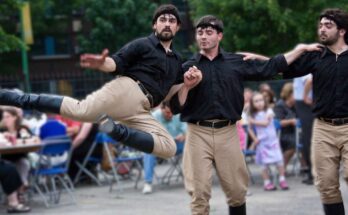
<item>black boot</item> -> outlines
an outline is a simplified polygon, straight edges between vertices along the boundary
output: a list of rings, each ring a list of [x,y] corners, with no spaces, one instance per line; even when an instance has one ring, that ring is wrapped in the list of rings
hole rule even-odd
[[[325,215],[345,215],[344,205],[342,201],[341,203],[329,204],[323,204]]]
[[[114,139],[123,143],[123,144],[131,147],[146,153],[152,153],[154,146],[154,141],[152,136],[148,133],[139,130],[133,129],[121,124],[116,124],[111,118],[106,115],[104,115],[98,119],[99,124],[100,122],[99,130],[107,134]]]
[[[34,94],[24,93],[18,90],[13,90],[1,89],[0,92],[0,105],[6,105],[19,107],[25,109],[34,109],[42,112],[57,113],[59,114],[61,105],[62,104],[63,96],[43,94]]]
[[[230,206],[229,207],[229,215],[246,215],[246,204],[244,203],[243,205],[234,207]]]

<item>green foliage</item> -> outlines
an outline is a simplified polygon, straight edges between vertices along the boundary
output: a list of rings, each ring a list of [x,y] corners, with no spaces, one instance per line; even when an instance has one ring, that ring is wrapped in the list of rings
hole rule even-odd
[[[14,35],[9,34],[4,31],[0,25],[0,54],[6,52],[8,52],[13,51],[18,49],[23,45],[24,45],[21,40]]]
[[[79,10],[83,7],[85,1],[81,0],[36,0],[31,2],[31,10],[32,22],[34,34],[50,35],[57,34],[68,31],[70,23],[70,17],[74,11]]]
[[[12,16],[19,13],[19,4],[17,0],[2,0],[0,6],[0,54],[3,53],[13,51],[18,49],[23,45],[24,45],[21,41],[16,35],[16,33],[12,22],[10,21]]]
[[[312,42],[316,41],[316,25],[319,14],[324,8],[331,7],[338,7],[347,10],[348,6],[344,0],[329,1],[329,0],[231,0],[191,0],[190,5],[192,10],[192,14],[195,19],[207,14],[211,14],[215,15],[224,21],[225,28],[224,31],[223,47],[228,50],[233,51],[251,51],[271,55],[291,49],[295,45],[300,42]]]
[[[86,4],[86,19],[93,25],[88,35],[81,36],[80,40],[82,52],[101,52],[102,49],[109,48],[112,53],[131,40],[138,37],[150,34],[152,27],[152,15],[157,6],[157,4],[150,0],[102,0],[104,1],[96,0],[87,0]]]

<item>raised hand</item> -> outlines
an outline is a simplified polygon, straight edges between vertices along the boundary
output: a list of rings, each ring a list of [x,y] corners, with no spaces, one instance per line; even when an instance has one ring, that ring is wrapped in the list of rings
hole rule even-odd
[[[190,67],[188,71],[184,73],[184,86],[185,86],[189,89],[191,89],[197,85],[199,84],[199,83],[202,79],[202,73],[197,67],[193,66],[194,67]]]
[[[104,49],[101,54],[84,54],[80,56],[80,66],[84,68],[94,69],[98,69],[105,63],[106,57],[107,57],[109,53],[108,49]]]

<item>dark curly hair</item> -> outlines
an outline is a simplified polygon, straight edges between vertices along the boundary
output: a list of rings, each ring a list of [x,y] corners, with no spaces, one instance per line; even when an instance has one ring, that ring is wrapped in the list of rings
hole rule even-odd
[[[338,29],[344,29],[346,32],[344,36],[344,39],[347,44],[348,44],[348,13],[338,8],[329,8],[327,9],[326,9],[321,13],[319,17],[319,21],[323,18],[327,18],[327,19],[332,21],[336,24]]]
[[[171,14],[175,16],[178,24],[181,24],[181,20],[180,18],[178,9],[173,5],[171,4],[162,4],[164,5],[160,5],[155,11],[153,15],[152,22],[152,24],[155,24],[158,17],[164,14]]]

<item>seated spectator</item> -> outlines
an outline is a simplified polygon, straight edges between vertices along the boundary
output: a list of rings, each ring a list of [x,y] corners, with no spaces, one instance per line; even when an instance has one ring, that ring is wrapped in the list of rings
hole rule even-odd
[[[73,146],[73,150],[69,166],[68,174],[73,181],[75,180],[75,177],[79,169],[77,165],[76,166],[76,161],[79,161],[81,164],[85,158],[95,139],[98,132],[98,124],[87,123],[83,123],[79,132],[72,142]],[[96,156],[101,157],[102,155],[102,145],[97,145],[92,154],[92,156]],[[88,168],[96,168],[94,167],[88,166]]]
[[[175,140],[177,144],[177,150],[176,154],[179,154],[183,152],[184,140],[185,142],[186,123],[180,122],[180,115],[173,115],[167,102],[163,102],[160,109],[156,110],[153,114],[154,118],[157,120],[165,127]],[[156,157],[151,154],[145,154],[143,159],[144,165],[145,182],[143,190],[143,194],[147,194],[152,193],[152,183],[154,171],[154,168],[156,164]]]
[[[293,156],[295,152],[296,144],[296,125],[297,119],[296,121],[295,106],[295,100],[293,94],[293,87],[292,83],[286,83],[283,87],[280,95],[281,99],[277,102],[274,108],[274,113],[275,111],[276,118],[280,120],[281,127],[280,136],[280,142],[283,153],[284,159],[284,164],[285,170],[290,160]]]
[[[22,118],[18,115],[18,111],[14,108],[8,107],[3,109],[3,115],[2,119],[3,131],[4,136],[13,144],[20,144],[24,143],[31,138],[30,142],[38,142],[38,138],[33,136],[31,132],[28,127],[22,125],[21,122]],[[23,183],[23,185],[20,190],[19,194],[21,196],[28,186],[28,180],[30,169],[30,165],[29,161],[27,157],[27,153],[20,153],[16,154],[2,155],[2,159],[12,162],[15,164],[20,175]]]
[[[17,190],[21,187],[22,187],[22,181],[17,171],[15,166],[14,166],[10,163],[0,159],[0,182],[2,186],[2,189],[7,196],[8,205],[7,212],[10,213],[25,213],[31,211],[30,207],[24,205],[19,202]]]
[[[47,120],[47,116],[45,113],[37,112],[39,111],[26,110],[24,113],[23,124],[29,127],[33,134],[37,136],[39,136],[40,128]]]
[[[54,118],[64,124],[67,128],[67,135],[74,139],[80,130],[81,124],[81,122],[80,122],[65,118],[60,115],[55,115]]]

